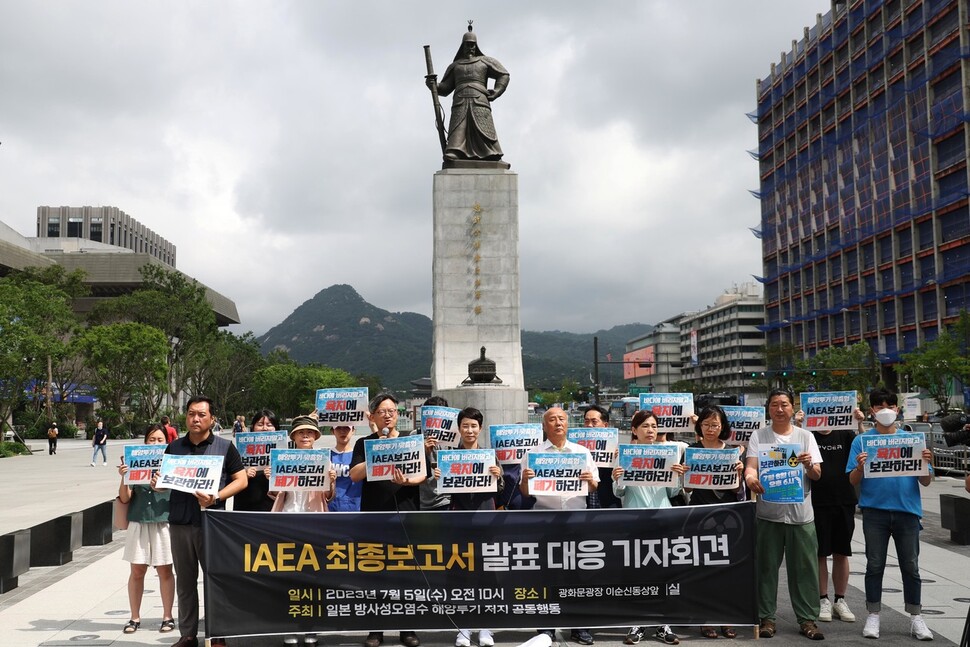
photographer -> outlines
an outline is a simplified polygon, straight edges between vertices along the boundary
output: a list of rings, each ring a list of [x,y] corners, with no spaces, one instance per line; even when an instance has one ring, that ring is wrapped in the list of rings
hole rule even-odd
[[[943,437],[947,447],[952,447],[956,445],[969,444],[970,438],[970,417],[966,414],[953,414],[940,419],[940,425],[943,430]],[[970,473],[965,480],[965,489],[970,493]]]

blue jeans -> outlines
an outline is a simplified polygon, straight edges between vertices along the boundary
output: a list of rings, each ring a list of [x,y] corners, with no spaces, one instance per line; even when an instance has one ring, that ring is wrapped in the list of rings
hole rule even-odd
[[[863,508],[863,528],[867,564],[865,576],[865,589],[867,610],[872,613],[878,613],[881,608],[881,601],[883,577],[886,564],[889,539],[893,537],[903,584],[903,595],[906,611],[911,614],[919,614],[921,610],[921,580],[918,567],[920,520],[915,514],[870,508]]]
[[[93,452],[91,462],[95,464],[97,456],[99,452],[101,453],[103,462],[107,463],[106,450],[106,445],[100,444],[95,444]]]

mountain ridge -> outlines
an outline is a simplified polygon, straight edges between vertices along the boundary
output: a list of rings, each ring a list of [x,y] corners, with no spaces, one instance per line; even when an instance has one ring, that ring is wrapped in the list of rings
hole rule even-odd
[[[349,284],[337,284],[323,289],[299,306],[281,322],[257,338],[264,355],[276,349],[285,350],[291,358],[302,364],[317,363],[345,370],[354,375],[367,374],[378,375],[386,386],[397,391],[406,391],[411,388],[410,381],[430,375],[432,359],[432,320],[425,315],[411,312],[390,312],[369,303]],[[583,384],[589,383],[593,363],[593,336],[599,337],[599,352],[601,362],[610,354],[616,362],[622,358],[626,341],[649,332],[654,327],[633,322],[590,333],[577,333],[558,331],[521,331],[523,366],[527,388],[557,389],[566,380],[575,380]]]

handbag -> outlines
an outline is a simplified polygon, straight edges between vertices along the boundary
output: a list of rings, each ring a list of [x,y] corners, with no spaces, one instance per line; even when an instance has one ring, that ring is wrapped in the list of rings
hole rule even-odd
[[[129,525],[127,514],[128,512],[129,503],[120,501],[120,497],[116,497],[113,502],[113,526],[120,530],[126,530]]]

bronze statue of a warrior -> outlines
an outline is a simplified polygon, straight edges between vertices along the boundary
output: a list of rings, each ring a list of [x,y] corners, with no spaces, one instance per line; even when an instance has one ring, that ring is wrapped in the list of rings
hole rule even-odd
[[[468,31],[464,34],[461,45],[454,59],[438,83],[431,67],[430,52],[426,47],[428,71],[426,82],[433,95],[445,162],[466,161],[500,161],[503,155],[494,126],[491,111],[491,103],[505,92],[509,82],[509,74],[499,61],[482,53],[478,46],[476,36],[469,21]],[[443,135],[443,126],[437,95],[445,96],[454,93],[447,136]],[[494,80],[493,88],[488,87],[488,79]]]

